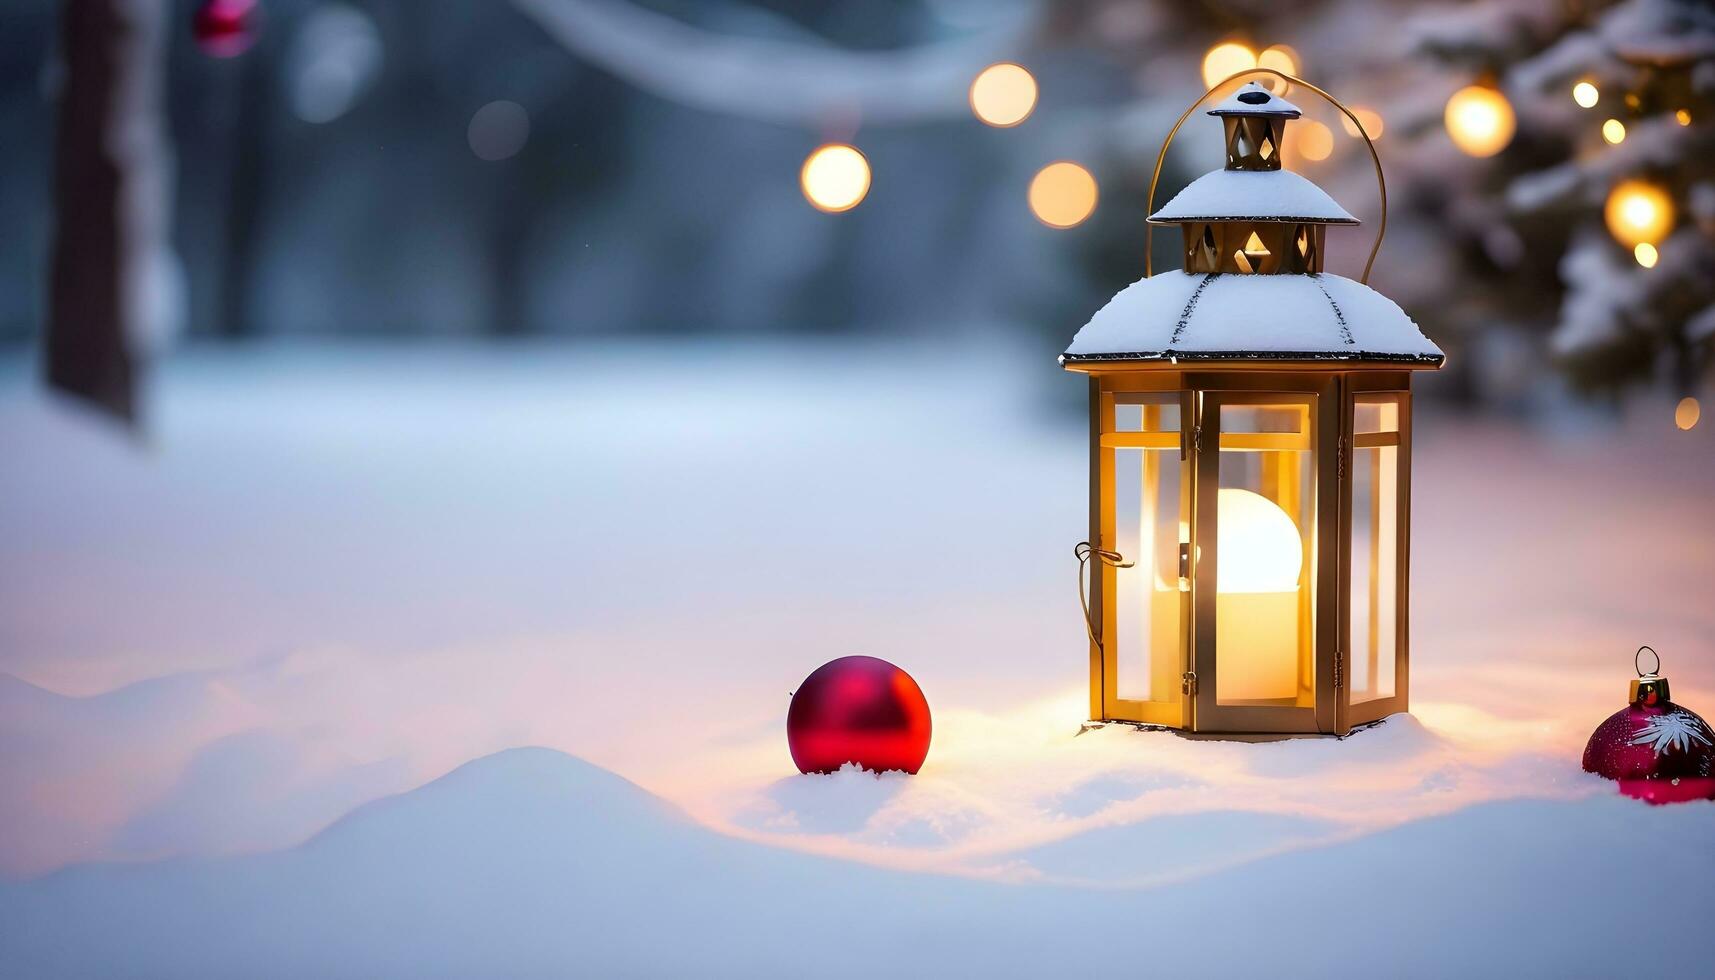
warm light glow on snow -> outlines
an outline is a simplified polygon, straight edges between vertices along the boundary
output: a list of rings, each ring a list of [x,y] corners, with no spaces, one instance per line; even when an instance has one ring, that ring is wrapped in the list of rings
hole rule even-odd
[[[1353,106],[1352,111],[1359,121],[1362,127],[1362,132],[1368,135],[1371,140],[1380,139],[1384,128],[1383,118],[1376,110],[1363,106]],[[1360,136],[1360,131],[1343,113],[1340,118],[1342,126],[1348,135],[1355,137]]]
[[[1676,406],[1674,416],[1676,426],[1681,430],[1689,430],[1697,424],[1700,418],[1700,404],[1697,398],[1688,396],[1681,399]]]
[[[1602,133],[1604,140],[1610,144],[1619,144],[1626,138],[1626,128],[1622,122],[1611,117],[1602,124]]]
[[[1314,120],[1300,120],[1297,125],[1288,131],[1291,142],[1297,153],[1309,161],[1319,161],[1327,159],[1333,151],[1334,141],[1332,132],[1326,125]]]
[[[1640,242],[1633,248],[1634,256],[1639,265],[1645,268],[1652,268],[1658,263],[1659,253],[1655,246],[1647,242]]]
[[[1604,211],[1605,221],[1613,237],[1623,245],[1634,246],[1644,242],[1654,245],[1660,242],[1672,228],[1674,217],[1674,203],[1665,190],[1646,181],[1633,179],[1620,182],[1609,194]]]
[[[1210,87],[1239,72],[1258,66],[1257,54],[1245,44],[1234,42],[1224,42],[1213,47],[1206,53],[1202,66],[1202,74],[1205,85]]]
[[[1474,157],[1487,157],[1499,152],[1509,144],[1515,132],[1515,115],[1509,102],[1501,92],[1488,86],[1472,85],[1457,91],[1447,102],[1444,115],[1446,127],[1453,142],[1463,152]]]
[[[1598,88],[1592,83],[1588,81],[1580,81],[1573,88],[1572,92],[1573,98],[1577,105],[1584,108],[1593,108],[1599,100],[1600,94]]]
[[[801,184],[805,197],[820,211],[835,213],[850,210],[863,200],[870,186],[871,178],[870,168],[864,155],[854,147],[844,144],[829,144],[819,148],[809,155],[801,169]]]
[[[1037,100],[1038,90],[1036,81],[1030,72],[1019,64],[1003,62],[991,65],[977,75],[970,88],[970,105],[977,118],[988,125],[1003,128],[1015,126],[1024,121],[1032,112]]]
[[[1098,193],[1097,185],[1092,175],[1081,165],[1070,161],[1059,161],[1045,167],[1032,179],[1028,194],[1029,205],[1034,215],[1043,223],[1056,228],[1067,228],[1075,226],[1086,220],[1096,207]]]

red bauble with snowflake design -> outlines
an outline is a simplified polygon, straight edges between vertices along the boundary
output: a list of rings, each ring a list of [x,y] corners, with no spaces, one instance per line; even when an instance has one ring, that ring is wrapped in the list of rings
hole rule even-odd
[[[217,58],[230,58],[241,54],[253,44],[259,32],[261,18],[258,0],[205,0],[195,12],[192,26],[194,39],[204,53]]]
[[[1715,798],[1715,731],[1697,714],[1670,701],[1667,679],[1659,674],[1660,661],[1657,657],[1654,671],[1646,673],[1639,667],[1639,677],[1631,682],[1631,703],[1600,724],[1588,742],[1583,759],[1583,769],[1617,781],[1623,794],[1657,804]],[[1654,656],[1656,651],[1645,646],[1638,651],[1639,659],[1645,651]]]

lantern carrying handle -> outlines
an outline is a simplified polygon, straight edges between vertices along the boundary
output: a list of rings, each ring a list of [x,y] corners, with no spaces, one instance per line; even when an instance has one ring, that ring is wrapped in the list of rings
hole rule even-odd
[[[1253,67],[1231,75],[1211,87],[1181,114],[1170,131],[1159,153],[1150,182],[1146,204],[1146,214],[1154,213],[1153,202],[1167,152],[1180,128],[1200,105],[1218,90],[1243,77],[1256,74],[1274,75],[1290,84],[1299,85],[1320,96],[1344,115],[1363,139],[1369,151],[1377,178],[1381,207],[1381,216],[1378,230],[1359,282],[1366,285],[1387,226],[1387,193],[1381,163],[1373,141],[1354,113],[1328,92],[1296,76],[1271,68]],[[1153,229],[1146,237],[1145,278],[1152,276]]]
[[[1105,655],[1102,639],[1098,638],[1092,619],[1085,581],[1085,566],[1093,557],[1099,563],[1105,563],[1117,568],[1132,568],[1136,561],[1127,561],[1120,552],[1095,547],[1089,541],[1081,541],[1074,547],[1074,553],[1079,562],[1078,577],[1079,598],[1090,640]],[[1094,588],[1095,583],[1091,581],[1090,588]]]
[[[1640,647],[1634,656],[1634,666],[1640,677],[1650,676],[1659,674],[1661,665],[1659,654],[1651,646],[1645,645]],[[1655,660],[1655,667],[1646,673],[1639,664],[1644,651],[1648,651]]]

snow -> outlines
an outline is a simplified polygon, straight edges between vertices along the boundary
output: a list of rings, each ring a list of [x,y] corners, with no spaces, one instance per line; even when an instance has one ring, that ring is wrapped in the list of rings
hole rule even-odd
[[[1670,0],[1628,0],[1603,14],[1599,24],[1599,33],[1621,58],[1633,63],[1645,63],[1660,66],[1678,66],[1697,59],[1715,56],[1715,13],[1702,4],[1678,2]]]
[[[1161,358],[1255,352],[1305,353],[1355,359],[1441,359],[1442,353],[1395,303],[1361,283],[1331,274],[1303,275],[1190,274],[1173,270],[1140,280],[1121,291],[1078,332],[1065,352],[1069,359],[1099,359],[1106,356]]]
[[[1290,170],[1243,171],[1221,169],[1209,172],[1193,181],[1150,217],[1150,222],[1161,223],[1201,220],[1233,220],[1308,221],[1342,224],[1358,224],[1357,220],[1310,180]]]
[[[1302,113],[1295,105],[1276,95],[1260,83],[1253,81],[1242,86],[1226,99],[1209,109],[1206,114],[1215,116],[1234,115],[1283,116],[1296,119]]]
[[[1638,928],[1678,939],[1651,947],[1654,968],[1697,973],[1715,950],[1701,919],[1715,889],[1715,803],[1649,808],[1578,770],[1584,739],[1623,702],[1636,644],[1655,645],[1680,702],[1707,715],[1715,694],[1711,427],[1674,430],[1670,403],[1647,402],[1613,423],[1570,418],[1562,435],[1420,408],[1414,422],[1413,713],[1341,741],[1213,742],[1111,726],[1083,732],[1086,657],[1072,579],[1086,498],[1084,384],[1044,354],[987,336],[983,345],[740,344],[415,351],[406,348],[192,351],[165,365],[145,446],[38,392],[25,360],[0,365],[0,672],[0,817],[0,976],[854,975],[864,973],[1058,975],[1124,959],[1187,975],[1329,976],[1362,962],[1389,976],[1613,973],[1635,962]],[[885,656],[914,673],[935,711],[935,741],[922,775],[794,775],[783,740],[787,694],[818,663],[849,652]]]
[[[1254,859],[1230,869],[1151,889],[1029,886],[865,867],[722,837],[620,778],[553,750],[524,747],[477,760],[412,793],[367,806],[302,846],[274,854],[215,861],[79,868],[28,884],[0,885],[0,961],[14,974],[313,977],[512,975],[872,976],[880,973],[1042,976],[1074,972],[1080,963],[1142,957],[1155,971],[1202,975],[1332,975],[1356,961],[1375,964],[1391,976],[1504,975],[1567,968],[1599,975],[1633,966],[1639,915],[1656,934],[1686,937],[1653,954],[1661,968],[1709,953],[1703,910],[1715,891],[1704,874],[1662,872],[1675,883],[1671,897],[1642,910],[1621,901],[1594,901],[1636,875],[1636,847],[1615,842],[1672,840],[1707,853],[1715,839],[1707,807],[1647,808],[1613,797],[1581,804],[1535,800],[1486,805],[1381,834]],[[1206,817],[1209,833],[1179,820],[1169,830],[1104,841],[1118,848],[1157,847],[1172,862],[1174,845],[1259,837],[1250,820]],[[1579,904],[1557,899],[1568,890],[1593,899]]]

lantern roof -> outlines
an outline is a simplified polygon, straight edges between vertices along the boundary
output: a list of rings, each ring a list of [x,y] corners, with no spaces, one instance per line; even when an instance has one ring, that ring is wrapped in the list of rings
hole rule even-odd
[[[1254,171],[1222,169],[1209,172],[1192,182],[1148,218],[1151,223],[1176,223],[1188,221],[1222,221],[1253,220],[1357,225],[1359,221],[1314,183],[1295,172],[1283,169]]]
[[[1302,113],[1295,105],[1276,95],[1258,82],[1252,81],[1239,88],[1235,93],[1205,113],[1214,116],[1239,115],[1274,116],[1297,119]]]
[[[1121,291],[1080,329],[1061,358],[1062,362],[1142,361],[1321,360],[1394,363],[1438,368],[1445,356],[1397,304],[1364,284],[1333,274],[1253,275],[1170,271],[1142,279]]]

